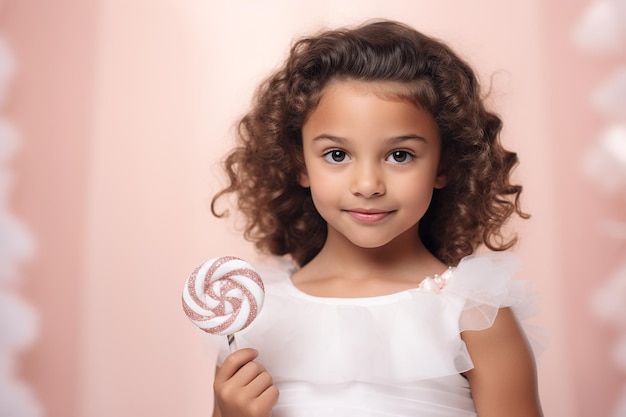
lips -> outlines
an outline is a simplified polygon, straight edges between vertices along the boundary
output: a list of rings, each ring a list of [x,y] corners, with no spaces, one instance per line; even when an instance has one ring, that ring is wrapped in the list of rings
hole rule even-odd
[[[393,211],[374,210],[368,209],[356,209],[352,210],[346,210],[347,213],[353,218],[358,221],[366,223],[373,223],[381,221],[391,215]]]

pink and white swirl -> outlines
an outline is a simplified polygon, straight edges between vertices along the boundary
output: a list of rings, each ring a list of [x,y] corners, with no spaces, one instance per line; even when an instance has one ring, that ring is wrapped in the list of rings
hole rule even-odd
[[[220,335],[230,335],[247,327],[255,319],[263,304],[265,292],[263,283],[258,273],[246,262],[238,258],[230,256],[225,256],[207,261],[194,270],[188,279],[184,288],[182,298],[184,311],[191,321],[201,329],[211,334]]]

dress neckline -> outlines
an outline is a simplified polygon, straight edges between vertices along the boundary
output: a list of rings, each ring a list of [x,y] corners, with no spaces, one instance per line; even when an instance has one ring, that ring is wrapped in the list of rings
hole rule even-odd
[[[362,297],[331,297],[311,295],[300,289],[293,283],[292,278],[294,270],[289,271],[285,280],[287,289],[291,294],[303,299],[316,302],[328,304],[372,305],[392,303],[404,298],[410,297],[417,293],[436,293],[443,289],[455,270],[455,267],[449,266],[443,273],[425,277],[416,287],[403,290],[387,294]]]

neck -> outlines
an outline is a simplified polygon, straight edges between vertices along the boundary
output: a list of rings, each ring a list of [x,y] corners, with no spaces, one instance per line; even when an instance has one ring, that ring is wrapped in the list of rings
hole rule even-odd
[[[414,268],[418,265],[431,264],[433,261],[439,263],[425,247],[421,241],[416,229],[411,229],[384,246],[373,248],[365,248],[354,245],[341,234],[329,232],[326,243],[318,255],[312,262],[319,262],[323,265],[327,265],[331,268],[341,270],[344,276],[366,277],[372,274],[380,274],[382,270],[388,273],[395,270],[409,270]]]

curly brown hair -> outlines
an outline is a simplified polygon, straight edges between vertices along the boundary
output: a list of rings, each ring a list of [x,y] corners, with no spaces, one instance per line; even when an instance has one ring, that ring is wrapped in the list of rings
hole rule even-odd
[[[518,161],[516,154],[505,149],[498,138],[503,124],[499,117],[485,108],[478,81],[471,67],[443,43],[399,22],[379,20],[356,27],[325,31],[317,35],[296,40],[284,65],[261,84],[255,95],[252,108],[239,122],[237,131],[238,143],[223,163],[230,184],[214,196],[211,207],[213,214],[222,218],[227,212],[217,213],[216,201],[233,192],[237,197],[237,207],[246,218],[245,238],[256,243],[257,249],[277,255],[289,255],[301,266],[309,262],[321,249],[326,239],[327,225],[313,206],[310,190],[299,185],[299,177],[304,169],[301,130],[308,116],[318,103],[325,86],[332,80],[391,81],[406,84],[406,93],[393,93],[431,112],[439,129],[442,149],[441,163],[447,176],[446,188],[434,190],[433,199],[419,226],[419,234],[427,249],[445,264],[454,265],[463,257],[472,253],[482,244],[493,250],[505,250],[514,245],[518,237],[505,237],[501,229],[514,212],[523,218],[529,217],[520,208],[521,186],[510,183],[510,173]]]

